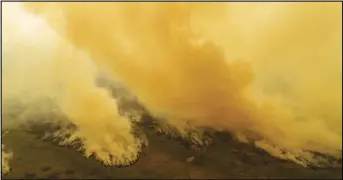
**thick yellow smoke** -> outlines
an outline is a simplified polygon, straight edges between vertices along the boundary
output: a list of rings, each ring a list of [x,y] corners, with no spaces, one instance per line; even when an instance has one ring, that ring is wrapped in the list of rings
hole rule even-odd
[[[230,131],[242,140],[248,140],[278,157],[291,160],[304,165],[309,162],[318,163],[321,159],[315,158],[311,152],[319,152],[341,157],[342,143],[342,94],[342,23],[342,9],[340,3],[101,3],[24,3],[27,10],[44,18],[55,31],[66,40],[67,45],[57,42],[59,48],[50,58],[54,61],[53,69],[62,68],[55,71],[65,88],[64,92],[59,94],[58,103],[62,110],[79,129],[74,136],[83,139],[86,156],[95,153],[99,159],[108,164],[125,164],[136,159],[141,143],[132,136],[129,121],[116,113],[116,104],[105,91],[95,86],[94,81],[95,73],[87,68],[88,58],[102,71],[106,71],[112,77],[121,81],[153,115],[167,120],[168,124],[175,127],[181,132],[187,131],[191,126],[199,128],[204,127]],[[117,160],[106,159],[113,154]],[[82,51],[85,55],[79,55]]]
[[[63,112],[72,123],[77,126],[77,130],[63,129],[52,134],[56,136],[66,136],[60,144],[68,144],[81,139],[82,145],[82,149],[87,157],[93,155],[105,164],[112,165],[126,165],[136,160],[139,152],[141,143],[131,134],[131,125],[127,118],[119,116],[115,99],[113,99],[108,91],[96,86],[95,80],[97,71],[95,67],[86,55],[70,45],[69,43],[60,38],[40,19],[36,17],[24,17],[30,15],[22,12],[18,4],[6,4],[4,9],[5,11],[3,35],[4,36],[3,47],[4,51],[3,56],[3,101],[4,111],[4,128],[15,128],[19,125],[28,122],[28,119],[39,122],[42,116],[48,116],[44,118],[50,118],[55,109],[49,109],[50,105],[45,102],[53,102],[58,105],[58,111]],[[15,113],[18,108],[19,104],[26,106],[24,112],[20,112],[20,116],[16,118],[7,117]],[[47,122],[57,123],[61,123],[51,118]]]

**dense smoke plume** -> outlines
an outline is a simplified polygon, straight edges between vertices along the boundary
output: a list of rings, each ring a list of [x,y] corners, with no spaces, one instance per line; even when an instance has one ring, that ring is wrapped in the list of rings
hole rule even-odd
[[[277,157],[292,160],[300,164],[321,163],[323,159],[314,157],[313,151],[341,158],[342,138],[342,10],[340,3],[115,3],[51,3],[23,3],[27,12],[36,15],[44,25],[20,38],[19,33],[4,25],[4,40],[8,35],[8,41],[4,45],[4,76],[3,93],[4,99],[13,97],[32,102],[43,98],[50,98],[79,130],[70,133],[63,143],[68,143],[81,138],[86,157],[92,154],[105,163],[113,165],[128,164],[136,159],[143,143],[133,135],[130,122],[126,117],[119,115],[115,99],[104,89],[96,86],[95,79],[98,71],[104,72],[110,77],[119,81],[136,96],[151,114],[170,126],[175,127],[181,135],[187,136],[189,130],[211,128],[221,131],[229,131],[242,141],[252,142]],[[66,132],[59,132],[63,137]]]

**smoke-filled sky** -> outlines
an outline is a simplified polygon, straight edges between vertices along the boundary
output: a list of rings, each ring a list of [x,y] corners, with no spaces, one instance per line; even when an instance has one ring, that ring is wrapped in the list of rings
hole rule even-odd
[[[3,3],[3,100],[3,106],[17,98],[31,104],[42,98],[52,98],[59,108],[78,129],[64,143],[70,142],[75,139],[82,139],[86,157],[94,152],[98,159],[107,164],[127,164],[136,159],[142,142],[132,135],[130,120],[118,114],[116,101],[106,90],[96,86],[95,81],[98,72],[102,72],[125,85],[149,111],[152,115],[165,119],[167,124],[176,128],[183,134],[189,130],[189,126],[199,129],[206,127],[233,133],[242,141],[252,141],[257,146],[280,158],[289,159],[302,164],[319,162],[311,152],[318,152],[340,157],[342,148],[342,10],[340,3],[203,3],[94,3]]]

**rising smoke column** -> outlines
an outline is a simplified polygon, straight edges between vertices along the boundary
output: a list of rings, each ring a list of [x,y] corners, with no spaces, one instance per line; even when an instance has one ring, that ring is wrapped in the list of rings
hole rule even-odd
[[[342,148],[341,123],[341,46],[341,8],[339,4],[308,3],[274,4],[240,4],[230,3],[224,4],[194,3],[31,3],[26,3],[27,10],[46,18],[52,27],[74,45],[87,53],[97,65],[109,71],[115,78],[120,79],[154,115],[165,118],[169,124],[185,131],[189,124],[198,127],[210,127],[220,130],[228,130],[242,137],[254,141],[256,145],[281,158],[290,159],[305,165],[308,162],[316,163],[321,159],[315,159],[311,151],[325,153],[339,157],[339,152]],[[261,19],[247,18],[244,12],[259,15]],[[269,13],[269,18],[265,15],[260,15],[262,11]]]
[[[61,38],[48,27],[42,19],[23,12],[17,4],[5,4],[3,31],[3,65],[4,69],[3,78],[3,98],[4,114],[11,114],[21,105],[25,106],[24,112],[18,111],[19,115],[15,114],[16,118],[3,116],[6,129],[17,128],[19,124],[31,123],[28,119],[41,123],[64,123],[62,119],[56,120],[51,115],[56,110],[66,116],[67,120],[77,127],[77,130],[66,128],[51,134],[62,139],[61,144],[73,144],[76,140],[82,143],[81,149],[87,157],[92,155],[107,165],[128,165],[137,159],[140,150],[141,142],[131,134],[131,123],[127,118],[119,115],[116,101],[107,90],[97,86],[95,80],[97,73],[97,69],[86,55]],[[58,109],[50,109],[50,105],[46,101],[57,105]],[[2,161],[5,166],[9,156],[4,155]]]

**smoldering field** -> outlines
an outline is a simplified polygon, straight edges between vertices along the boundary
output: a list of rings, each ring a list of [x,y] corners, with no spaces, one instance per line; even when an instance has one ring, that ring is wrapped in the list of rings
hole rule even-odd
[[[326,157],[341,159],[342,145],[342,8],[339,3],[94,3],[3,3],[2,107],[3,111],[3,129],[9,130],[33,123],[48,123],[58,126],[57,131],[46,133],[45,137],[56,138],[61,145],[79,144],[77,149],[86,157],[94,157],[105,165],[129,165],[137,161],[144,146],[149,146],[149,140],[141,133],[136,132],[135,124],[141,120],[142,114],[149,113],[153,118],[155,130],[183,139],[201,147],[211,146],[212,140],[206,135],[210,131],[229,132],[237,141],[252,144],[278,158],[289,160],[304,166],[314,165],[321,166],[333,165]],[[98,77],[106,78],[112,88],[122,88],[113,97],[109,87],[99,86]],[[123,107],[123,99],[138,102],[138,106]],[[50,114],[58,114],[58,119]],[[17,109],[25,107],[23,111]],[[224,151],[221,156],[226,156]]]

